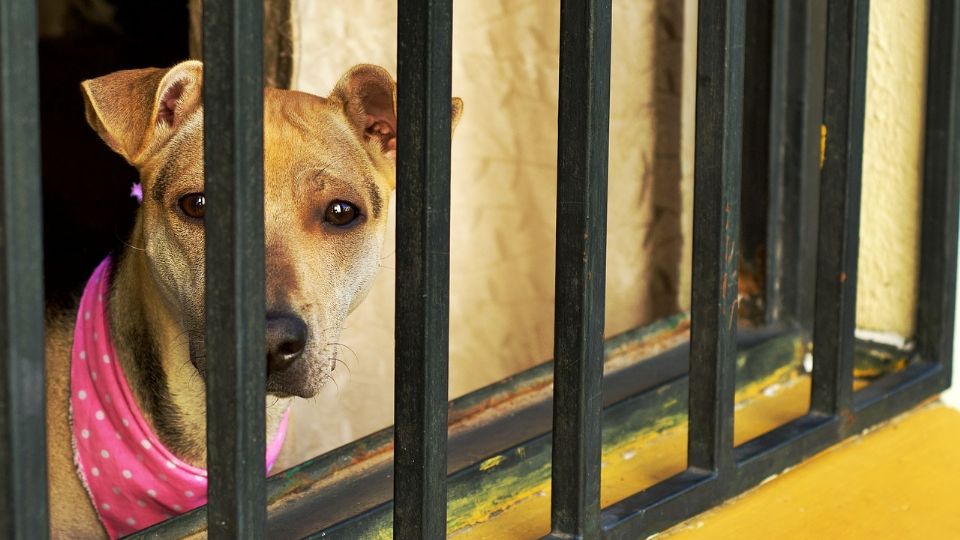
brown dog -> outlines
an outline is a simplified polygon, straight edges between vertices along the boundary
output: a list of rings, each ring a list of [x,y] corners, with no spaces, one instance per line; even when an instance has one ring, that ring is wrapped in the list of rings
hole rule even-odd
[[[394,81],[383,68],[361,64],[346,72],[327,99],[295,91],[267,89],[264,95],[264,185],[267,313],[267,437],[272,437],[293,396],[311,397],[321,389],[336,361],[336,342],[346,315],[362,301],[377,271],[386,222],[387,204],[395,183],[396,122]],[[88,122],[109,146],[139,170],[144,198],[126,248],[115,255],[106,316],[118,360],[140,410],[159,440],[184,463],[205,466],[204,321],[204,258],[201,63],[192,60],[171,68],[122,71],[82,83]],[[77,311],[50,316],[47,329],[47,405],[51,519],[54,538],[102,537],[104,533],[75,467],[69,411],[72,348]],[[462,101],[452,99],[452,121],[455,126],[462,110]]]

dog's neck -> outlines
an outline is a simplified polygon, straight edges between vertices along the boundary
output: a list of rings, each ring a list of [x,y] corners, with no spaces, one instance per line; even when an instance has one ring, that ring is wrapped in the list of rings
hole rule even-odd
[[[128,246],[115,258],[109,300],[109,324],[115,350],[141,411],[162,443],[183,461],[198,467],[206,467],[206,407],[205,382],[190,360],[188,336],[179,317],[175,316],[152,282],[146,253],[136,246],[143,246],[141,220],[138,216]],[[266,417],[268,440],[276,433],[280,419],[290,404],[286,399],[267,408]]]

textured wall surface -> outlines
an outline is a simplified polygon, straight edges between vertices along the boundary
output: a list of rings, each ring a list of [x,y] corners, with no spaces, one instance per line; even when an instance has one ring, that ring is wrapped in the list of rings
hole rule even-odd
[[[452,175],[450,395],[458,396],[552,357],[558,57],[559,49],[559,2],[458,0],[454,5],[453,93],[465,101],[465,112],[454,138]],[[647,2],[615,0],[614,8],[607,314],[606,334],[615,334],[675,311],[683,240],[681,228],[680,113],[683,61],[683,3],[670,0]],[[331,388],[300,409],[298,418],[311,426],[297,447],[308,456],[392,423],[394,246],[392,224],[383,254],[383,269],[369,298],[348,320],[343,342],[351,348],[344,356],[351,373],[338,374],[339,389]],[[395,73],[396,4],[379,0],[357,0],[347,3],[300,0],[297,5],[296,88],[325,96],[342,72],[355,63],[378,63]]]
[[[465,113],[454,138],[452,175],[450,395],[457,396],[552,357],[558,21],[558,2],[457,0],[454,15],[453,92],[465,100]],[[608,336],[689,306],[696,39],[695,0],[614,1],[607,317]],[[880,0],[871,4],[858,309],[858,327],[912,335],[916,296],[919,204],[927,3]],[[394,242],[392,222],[383,253],[383,269],[369,298],[348,320],[344,337],[346,368],[337,369],[337,385],[298,407],[297,451],[306,458],[392,423]],[[396,2],[365,0],[341,3],[298,0],[295,88],[325,96],[343,71],[357,62],[379,63],[395,74]]]
[[[909,336],[913,334],[916,302],[919,243],[919,200],[921,185],[923,130],[924,125],[927,3],[883,0],[871,2],[863,170],[863,180],[857,323],[857,327]]]

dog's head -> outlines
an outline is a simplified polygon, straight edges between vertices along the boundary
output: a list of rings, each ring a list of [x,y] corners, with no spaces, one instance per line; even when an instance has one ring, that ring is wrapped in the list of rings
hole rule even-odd
[[[327,99],[295,91],[267,89],[264,95],[264,186],[267,350],[264,361],[268,372],[267,391],[279,395],[312,396],[319,390],[336,360],[336,343],[346,315],[365,297],[378,269],[389,199],[395,183],[396,132],[395,83],[383,68],[362,64],[346,72]],[[83,83],[87,120],[104,141],[139,170],[143,196],[132,243],[146,256],[149,277],[170,314],[189,338],[190,361],[205,374],[204,319],[204,217],[206,204],[221,204],[204,198],[203,161],[202,63],[190,60],[168,69],[143,69],[118,72]],[[452,125],[458,121],[463,102],[452,99]]]

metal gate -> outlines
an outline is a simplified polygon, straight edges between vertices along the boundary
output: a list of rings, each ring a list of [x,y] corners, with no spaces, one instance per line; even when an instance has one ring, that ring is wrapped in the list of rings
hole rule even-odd
[[[689,457],[686,471],[606,508],[600,508],[600,472],[611,12],[611,0],[562,0],[561,25],[552,486],[552,536],[558,538],[634,538],[657,531],[732,497],[828,446],[911,407],[948,387],[951,374],[957,256],[960,52],[960,7],[952,0],[930,0],[919,302],[915,358],[906,369],[853,392],[853,352],[869,1],[829,0],[826,6],[826,48],[822,122],[825,135],[820,184],[813,339],[815,343],[811,410],[804,416],[736,448],[732,443],[743,157],[746,0],[700,1],[698,31],[692,321],[689,369]],[[264,310],[262,132],[262,7],[258,0],[204,0],[205,192],[211,201],[206,220],[207,256],[208,437],[209,501],[205,511],[211,538],[255,538],[265,534],[267,486],[260,467],[264,446]],[[396,407],[393,515],[395,537],[436,538],[445,535],[447,494],[447,398],[452,0],[398,1],[398,241],[396,354]],[[10,538],[40,538],[48,527],[45,455],[39,140],[35,1],[5,0],[0,5],[0,135],[2,142],[2,223],[0,227],[0,341],[4,350],[0,397],[0,530]],[[147,536],[174,534],[187,515],[139,534]],[[785,290],[797,292],[790,269],[780,267],[775,276]],[[773,203],[795,194],[787,183],[771,187]],[[794,2],[777,2],[775,12],[797,8]],[[772,227],[767,243],[785,242]],[[788,73],[785,93],[796,90]]]

